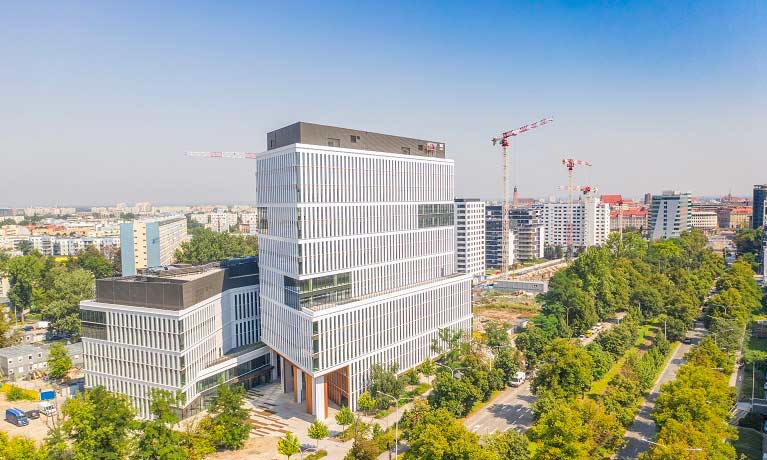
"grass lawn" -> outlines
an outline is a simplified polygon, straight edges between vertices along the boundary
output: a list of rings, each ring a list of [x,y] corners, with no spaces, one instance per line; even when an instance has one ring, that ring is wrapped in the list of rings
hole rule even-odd
[[[763,439],[762,434],[753,429],[741,427],[737,427],[739,438],[738,440],[732,442],[732,444],[735,448],[739,459],[741,454],[745,454],[749,460],[762,460],[762,445]]]
[[[619,360],[615,362],[608,372],[599,380],[593,383],[589,394],[599,395],[603,393],[613,377],[618,374],[629,354],[637,351],[642,344],[649,340],[651,342],[657,332],[656,326],[648,324],[640,326],[638,337],[633,347],[628,350]]]

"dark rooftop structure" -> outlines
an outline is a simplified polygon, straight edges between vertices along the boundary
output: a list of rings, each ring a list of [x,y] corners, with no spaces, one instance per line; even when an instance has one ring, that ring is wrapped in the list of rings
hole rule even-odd
[[[445,144],[441,142],[403,137],[358,130],[308,123],[298,122],[271,132],[267,133],[267,149],[270,150],[298,143],[305,144],[400,154],[440,158],[445,158],[446,149]]]
[[[101,279],[96,281],[96,302],[176,311],[184,309],[229,289],[253,285],[259,283],[258,257],[246,257],[237,259],[231,259],[199,266],[177,265],[147,269],[135,276]]]

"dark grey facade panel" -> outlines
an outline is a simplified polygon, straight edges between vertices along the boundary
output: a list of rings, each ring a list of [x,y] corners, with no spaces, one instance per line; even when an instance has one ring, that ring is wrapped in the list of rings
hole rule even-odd
[[[274,149],[297,143],[322,146],[335,146],[343,148],[430,157],[445,158],[446,148],[443,142],[403,137],[357,130],[300,122],[267,133],[267,149]]]
[[[96,302],[175,311],[180,311],[230,289],[255,285],[259,284],[258,266],[257,262],[234,265],[223,270],[213,271],[206,275],[192,280],[186,280],[158,277],[135,277],[102,279],[96,281]]]

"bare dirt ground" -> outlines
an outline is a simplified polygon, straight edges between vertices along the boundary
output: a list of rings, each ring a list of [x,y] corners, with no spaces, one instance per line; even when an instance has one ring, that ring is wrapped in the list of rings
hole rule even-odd
[[[536,315],[540,309],[533,295],[527,294],[503,294],[495,292],[491,293],[487,292],[475,303],[474,314],[474,321],[475,331],[480,332],[484,332],[484,325],[490,321],[497,321],[508,323],[510,327]]]

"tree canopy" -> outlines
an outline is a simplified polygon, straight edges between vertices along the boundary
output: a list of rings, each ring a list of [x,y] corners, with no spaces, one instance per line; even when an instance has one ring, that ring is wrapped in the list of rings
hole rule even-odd
[[[191,240],[182,243],[176,254],[177,262],[193,264],[203,264],[233,258],[258,255],[257,238],[254,236],[244,236],[215,232],[209,229],[199,228],[193,230]]]

